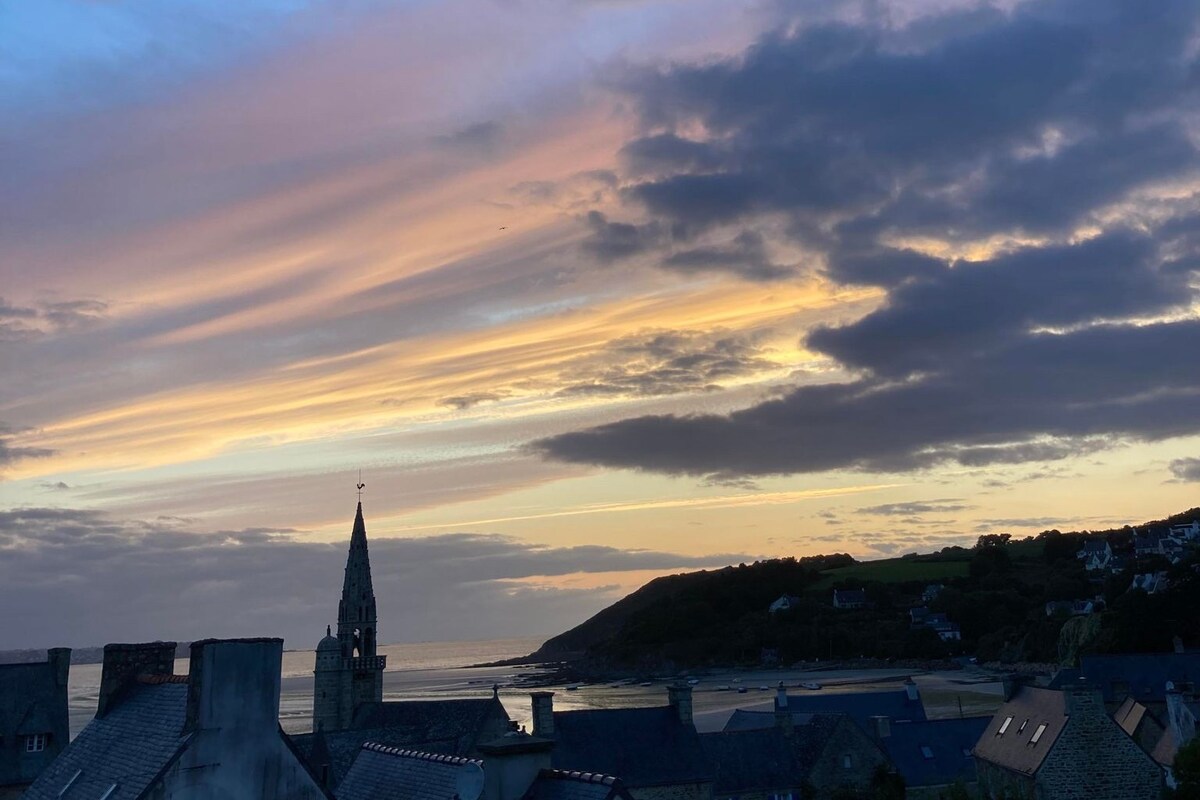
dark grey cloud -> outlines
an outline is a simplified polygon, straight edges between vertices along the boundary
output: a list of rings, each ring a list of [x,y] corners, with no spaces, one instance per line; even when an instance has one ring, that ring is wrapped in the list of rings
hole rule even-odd
[[[64,301],[44,301],[31,306],[14,305],[0,296],[0,345],[32,341],[50,334],[94,327],[104,320],[107,304],[99,300],[87,299]]]
[[[589,211],[585,220],[591,234],[583,243],[582,248],[605,264],[636,256],[654,249],[666,239],[663,229],[656,224],[638,225],[630,223],[610,221],[606,215],[598,211]]]
[[[1169,467],[1171,473],[1175,480],[1187,482],[1200,482],[1200,458],[1179,458],[1171,461]]]
[[[610,342],[603,353],[565,371],[557,380],[564,385],[556,393],[565,396],[659,396],[689,392],[716,391],[719,387],[717,382],[777,368],[775,363],[763,357],[763,352],[752,336],[688,331],[672,331],[624,337]]]
[[[784,397],[727,415],[655,416],[636,418],[542,440],[536,446],[551,457],[575,462],[685,474],[765,475],[853,468],[883,471],[919,469],[948,461],[977,465],[1061,458],[1092,451],[1122,438],[1157,440],[1200,431],[1200,374],[1180,368],[1179,355],[1200,347],[1200,321],[1140,325],[1099,325],[1068,335],[1045,333],[1024,336],[983,356],[954,364],[953,370],[898,383],[869,377],[852,383],[800,387]]]
[[[944,500],[920,501],[910,501],[885,504],[857,509],[857,513],[891,516],[904,516],[928,513],[950,513],[969,509],[973,507],[962,503],[956,499],[948,499]]]
[[[812,329],[805,344],[852,371],[850,382],[804,387],[731,415],[647,416],[553,437],[535,444],[547,456],[568,461],[682,474],[748,476],[842,469],[913,470],[948,462],[977,467],[1068,459],[1133,440],[1152,441],[1200,432],[1200,377],[1180,360],[1200,343],[1200,322],[1189,316],[1200,253],[1200,223],[1191,198],[1146,200],[1139,190],[1196,174],[1200,163],[1188,126],[1200,107],[1194,79],[1200,68],[1192,43],[1200,12],[1193,2],[1062,1],[928,17],[899,29],[880,14],[860,21],[783,25],[734,58],[624,70],[613,83],[639,110],[647,135],[626,145],[624,199],[642,208],[638,230],[670,231],[672,236],[637,240],[643,256],[656,249],[668,261],[684,241],[709,240],[721,230],[753,230],[764,215],[786,219],[791,240],[822,255],[825,273],[835,282],[881,286],[887,294],[877,309],[856,321]],[[982,260],[946,260],[895,244],[904,241],[973,242],[1023,240]]]
[[[481,392],[445,397],[437,401],[437,405],[458,410],[464,410],[486,402],[496,402],[509,395],[503,392]]]
[[[666,257],[661,263],[664,268],[687,274],[706,272],[729,272],[750,280],[764,281],[777,279],[795,273],[795,268],[773,263],[768,255],[764,237],[755,231],[741,231],[729,244],[699,247],[677,251]]]
[[[95,511],[54,508],[26,508],[0,512],[0,606],[9,611],[0,622],[0,640],[10,647],[100,643],[104,641],[262,634],[281,635],[297,648],[313,644],[336,614],[346,543],[312,543],[290,530],[263,529],[197,532],[185,521],[166,519],[147,521],[115,520]],[[541,588],[526,581],[541,576],[718,566],[753,558],[739,553],[699,557],[649,550],[627,551],[605,546],[546,547],[495,534],[457,533],[438,536],[371,539],[372,568],[385,639],[396,641],[549,634],[581,621],[613,599],[599,593]]]
[[[17,428],[0,422],[0,470],[22,459],[54,456],[55,451],[44,448],[26,447],[16,446],[12,442],[15,435],[21,431]],[[0,480],[4,479],[0,471]]]

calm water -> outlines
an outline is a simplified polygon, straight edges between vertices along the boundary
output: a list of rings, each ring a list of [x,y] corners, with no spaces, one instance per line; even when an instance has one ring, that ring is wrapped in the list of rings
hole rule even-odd
[[[511,685],[521,676],[536,672],[530,667],[464,668],[468,665],[527,655],[542,644],[541,637],[468,642],[400,644],[379,647],[379,653],[388,655],[388,668],[384,675],[384,699],[452,699],[490,696],[493,684],[501,685],[500,696],[510,716],[523,725],[530,725],[530,689]],[[730,671],[703,675],[693,690],[696,727],[703,731],[720,730],[735,707],[771,709],[775,685],[784,679],[792,693],[804,691],[793,687],[801,681],[822,683],[824,692],[868,691],[884,688],[898,688],[910,672],[902,670],[846,670],[815,672],[769,670],[765,671]],[[1001,704],[1000,687],[994,677],[974,669],[914,675],[930,718],[957,716],[961,707],[968,714],[990,713]],[[545,687],[555,691],[554,705],[557,710],[650,706],[666,704],[666,681],[656,681],[649,685],[632,683]],[[280,723],[290,733],[309,732],[311,727],[314,651],[288,651],[283,654]],[[102,665],[72,665],[69,686],[72,736],[79,732],[94,716]],[[188,659],[176,660],[175,674],[187,674]]]
[[[542,637],[463,642],[399,644],[380,646],[379,653],[388,656],[388,668],[384,675],[384,699],[425,699],[478,697],[490,695],[492,684],[510,684],[518,674],[532,671],[527,667],[463,669],[466,665],[512,658],[529,654],[543,643]],[[311,730],[312,689],[315,651],[297,650],[283,653],[280,713],[282,726],[289,732],[306,732]],[[94,717],[102,668],[100,664],[72,665],[69,680],[69,699],[72,737]],[[174,673],[188,674],[187,656],[176,660]]]

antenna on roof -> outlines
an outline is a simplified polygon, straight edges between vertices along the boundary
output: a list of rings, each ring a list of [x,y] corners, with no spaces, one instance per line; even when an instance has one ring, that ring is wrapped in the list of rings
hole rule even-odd
[[[366,484],[362,482],[361,468],[358,473],[358,481],[356,485],[357,490],[358,500],[361,504],[362,491]]]

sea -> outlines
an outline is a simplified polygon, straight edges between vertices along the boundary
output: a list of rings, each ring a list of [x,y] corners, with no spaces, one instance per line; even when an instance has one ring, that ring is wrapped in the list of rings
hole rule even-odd
[[[380,646],[377,651],[388,658],[383,680],[384,700],[485,698],[492,695],[494,685],[511,718],[526,728],[531,724],[530,690],[532,685],[554,691],[555,710],[654,706],[666,704],[669,678],[546,686],[547,671],[533,665],[481,667],[475,665],[522,657],[540,647],[543,637],[456,642],[423,642]],[[799,684],[819,685],[824,692],[865,691],[899,687],[910,675],[919,685],[930,717],[955,716],[966,713],[990,713],[1000,705],[1001,689],[995,677],[977,670],[919,673],[904,669],[824,670],[818,669],[715,671],[696,674],[693,691],[696,726],[700,731],[719,730],[735,708],[771,708],[777,683],[784,681],[791,692],[804,691]],[[311,732],[314,650],[291,650],[283,652],[280,711],[280,725],[289,733]],[[73,738],[95,716],[102,667],[98,663],[71,666],[68,689],[71,733]],[[176,659],[174,674],[188,673],[188,658]]]

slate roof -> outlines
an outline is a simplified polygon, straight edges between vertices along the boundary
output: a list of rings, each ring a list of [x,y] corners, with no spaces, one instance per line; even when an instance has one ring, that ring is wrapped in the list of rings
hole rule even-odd
[[[977,741],[974,751],[976,756],[1019,773],[1032,775],[1039,769],[1045,757],[1066,726],[1068,719],[1063,691],[1026,686],[1021,688],[1016,695],[999,709]],[[1047,725],[1037,743],[1032,743],[1031,739],[1042,724]],[[1007,719],[1008,725],[1003,734],[998,733]]]
[[[541,771],[524,796],[523,800],[634,800],[619,779],[599,773],[591,773],[550,769]]]
[[[822,713],[846,713],[865,731],[871,731],[870,716],[886,716],[893,720],[923,721],[927,718],[919,695],[917,700],[909,700],[905,689],[890,691],[833,693],[815,692],[798,695],[788,695],[788,707],[792,714],[794,724],[804,725],[807,715]],[[722,729],[726,731],[760,729],[774,726],[774,712],[737,709]]]
[[[1165,703],[1165,687],[1169,680],[1181,688],[1187,684],[1200,688],[1200,650],[1181,653],[1158,653],[1103,655],[1086,655],[1081,658],[1081,666],[1075,671],[1062,670],[1050,684],[1051,688],[1058,688],[1080,674],[1090,683],[1101,688],[1106,702],[1120,702],[1126,694],[1142,702]]]
[[[889,735],[879,740],[890,761],[909,787],[942,786],[960,780],[967,784],[977,780],[972,750],[993,718],[982,716],[965,718],[893,723]]]
[[[618,776],[630,788],[705,781],[710,780],[710,771],[702,754],[699,736],[693,726],[681,724],[672,706],[553,712],[556,745],[551,752],[552,766],[561,770],[601,773]]]
[[[376,743],[365,743],[338,788],[337,800],[452,800],[457,794],[456,779],[468,764],[483,764],[479,761],[442,754],[435,754],[390,747]]]
[[[866,593],[862,590],[834,590],[834,600],[835,604],[865,604],[866,600]]]
[[[324,746],[328,750],[331,785],[337,787],[348,772],[364,744],[370,742],[389,747],[460,756],[471,754],[484,723],[492,713],[507,714],[499,700],[490,696],[484,699],[426,700],[376,702],[363,704],[356,710],[350,730],[323,731]],[[317,735],[312,733],[295,735],[291,739],[312,767],[318,766],[313,753]]]
[[[842,715],[825,714],[811,716],[807,724],[795,725],[790,736],[776,726],[762,729],[726,731],[702,734],[700,740],[714,777],[714,790],[718,793],[728,793],[781,790],[801,787],[814,767],[831,735],[839,724],[848,724]]]
[[[186,709],[187,685],[176,683],[133,686],[123,701],[101,718],[93,719],[76,738],[25,792],[24,800],[99,800],[115,783],[117,787],[106,800],[132,800],[139,797],[183,751],[190,735],[182,734]],[[79,772],[65,794],[59,792]]]

